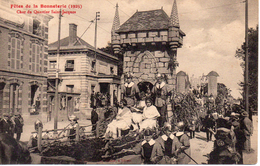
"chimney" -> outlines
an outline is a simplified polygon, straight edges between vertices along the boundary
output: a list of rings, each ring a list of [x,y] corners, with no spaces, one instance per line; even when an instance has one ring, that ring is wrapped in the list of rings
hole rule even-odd
[[[77,25],[73,23],[70,23],[69,26],[69,45],[72,46],[73,44],[77,39]]]

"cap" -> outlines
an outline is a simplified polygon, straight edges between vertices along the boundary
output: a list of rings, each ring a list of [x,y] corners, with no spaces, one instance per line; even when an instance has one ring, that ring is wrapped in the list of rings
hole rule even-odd
[[[248,113],[245,111],[240,114],[245,117],[248,116]]]
[[[163,75],[160,73],[159,72],[156,76],[157,80],[159,78],[163,78]]]
[[[69,116],[69,120],[72,121],[78,120],[77,115],[76,117],[73,113],[73,115]]]

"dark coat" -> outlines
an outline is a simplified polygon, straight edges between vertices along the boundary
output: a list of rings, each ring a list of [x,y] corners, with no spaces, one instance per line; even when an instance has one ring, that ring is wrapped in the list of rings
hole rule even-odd
[[[10,123],[8,123],[8,121],[4,119],[1,119],[0,124],[0,133],[9,133],[10,135],[11,129]]]
[[[26,146],[18,143],[15,139],[8,134],[4,133],[0,133],[0,164],[29,164],[31,163],[31,159],[30,154]]]
[[[17,117],[14,119],[15,125],[14,132],[17,133],[22,133],[23,131],[23,127],[24,123],[23,122],[23,118],[21,117]]]

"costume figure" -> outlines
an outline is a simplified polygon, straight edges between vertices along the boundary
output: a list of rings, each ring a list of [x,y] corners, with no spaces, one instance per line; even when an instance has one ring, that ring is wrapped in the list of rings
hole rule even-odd
[[[192,160],[188,157],[191,156],[190,141],[190,140],[188,136],[184,130],[185,127],[183,122],[179,122],[177,126],[179,131],[176,134],[177,139],[178,137],[179,143],[176,144],[176,148],[177,150],[175,152],[178,160],[177,161],[178,164],[187,164]]]
[[[179,143],[180,145],[178,138],[175,136],[177,131],[176,128],[167,127],[166,126],[162,132],[161,132],[159,137],[156,140],[161,146],[163,150],[164,155],[163,159],[158,163],[163,164],[176,164],[177,162],[177,156],[175,154],[176,148]]]
[[[122,90],[122,98],[126,100],[128,105],[126,106],[129,107],[133,107],[136,103],[136,95],[139,95],[139,89],[137,85],[132,81],[132,75],[129,73],[127,73],[126,76],[126,82],[123,87]]]
[[[122,130],[126,130],[130,128],[132,121],[132,114],[130,110],[127,106],[127,101],[124,99],[122,99],[119,104],[120,109],[119,107],[118,113],[115,119],[109,124],[108,125],[105,135],[105,136],[109,136],[115,138],[117,138],[117,129],[120,132]],[[118,134],[120,135],[120,133]]]
[[[153,134],[151,129],[147,129],[144,134],[145,140],[142,142],[136,145],[132,150],[133,152],[137,154],[141,154],[142,160],[143,158],[143,164],[158,164],[161,159],[162,161],[163,155],[163,153],[161,145],[156,141],[153,138]]]
[[[160,74],[158,74],[157,77],[157,81],[152,90],[152,92],[155,97],[155,106],[156,106],[159,113],[160,113],[160,117],[158,118],[159,122],[159,127],[163,127],[164,123],[168,120],[166,120],[167,116],[167,101],[169,90],[168,86],[167,85],[163,80],[163,76]]]
[[[160,117],[159,111],[158,113],[156,106],[152,105],[152,100],[150,99],[146,99],[145,102],[146,102],[146,106],[144,107],[143,114],[143,121],[139,124],[140,126],[140,131],[142,131],[144,129],[148,128],[152,128],[156,127],[157,122],[157,118]]]

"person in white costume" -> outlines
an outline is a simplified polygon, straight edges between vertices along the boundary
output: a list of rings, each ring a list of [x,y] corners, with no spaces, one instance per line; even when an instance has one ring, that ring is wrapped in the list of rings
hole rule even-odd
[[[105,135],[107,137],[117,138],[117,131],[126,130],[130,128],[132,121],[132,114],[130,110],[127,106],[127,101],[124,99],[122,99],[119,104],[119,109],[116,118],[109,124],[108,125]],[[119,135],[120,137],[120,132]]]
[[[143,119],[143,110],[146,105],[145,102],[146,97],[145,92],[141,92],[140,95],[141,100],[138,103],[136,107],[131,107],[132,114],[132,118],[133,124],[132,123],[133,129],[134,130],[138,130],[139,128],[139,123],[141,123]]]
[[[139,124],[140,126],[140,131],[144,130],[143,129],[156,127],[157,121],[157,117],[160,117],[160,115],[157,109],[153,104],[152,106],[152,100],[150,99],[146,99],[145,102],[146,102],[146,106],[144,107],[143,114],[143,121]]]

